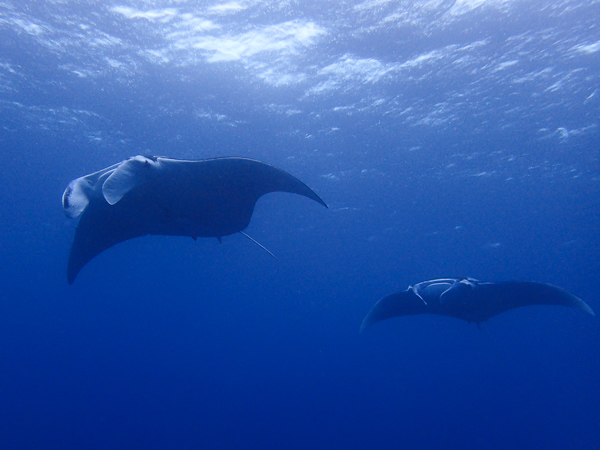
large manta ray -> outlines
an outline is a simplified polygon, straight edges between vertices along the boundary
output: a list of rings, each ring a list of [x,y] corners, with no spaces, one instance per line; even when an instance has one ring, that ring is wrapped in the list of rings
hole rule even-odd
[[[62,200],[66,215],[72,219],[81,215],[75,234],[69,257],[67,274],[69,285],[73,282],[79,272],[91,259],[110,247],[126,240],[145,235],[168,235],[218,238],[240,232],[248,226],[257,200],[265,194],[278,191],[299,194],[328,207],[320,197],[301,181],[284,171],[272,166],[252,159],[229,157],[191,161],[157,157],[135,156],[97,172],[73,180],[64,192]]]
[[[380,321],[400,316],[420,314],[434,314],[453,317],[478,324],[494,316],[515,308],[531,305],[558,305],[574,307],[593,315],[593,311],[584,301],[562,289],[548,284],[533,282],[510,281],[504,282],[484,282],[469,278],[443,278],[419,283],[401,292],[397,292],[380,299],[364,319],[361,326],[361,332],[368,326]]]

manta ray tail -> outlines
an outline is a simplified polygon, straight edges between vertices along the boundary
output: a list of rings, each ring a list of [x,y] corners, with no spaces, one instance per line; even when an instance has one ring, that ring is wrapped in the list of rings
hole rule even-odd
[[[244,232],[242,231],[240,231],[240,233],[269,254],[270,255],[276,260],[278,261],[278,258],[270,251],[256,240]]]

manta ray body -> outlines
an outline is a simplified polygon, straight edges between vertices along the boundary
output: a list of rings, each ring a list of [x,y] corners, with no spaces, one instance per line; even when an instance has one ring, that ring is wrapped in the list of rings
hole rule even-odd
[[[486,282],[470,278],[443,278],[418,283],[403,291],[394,293],[379,300],[363,320],[360,331],[377,322],[401,316],[420,314],[434,314],[452,317],[478,324],[506,311],[520,307],[532,305],[559,305],[573,307],[594,315],[593,311],[585,302],[574,295],[558,287],[542,283],[526,281]]]
[[[63,205],[66,215],[72,219],[80,216],[69,257],[67,275],[69,284],[73,283],[80,270],[93,258],[108,248],[126,240],[146,235],[162,235],[221,238],[242,231],[249,225],[257,199],[270,192],[287,192],[301,195],[328,207],[319,196],[301,181],[283,170],[252,159],[231,157],[197,160],[180,160],[163,157],[135,156],[112,166],[74,180],[67,187],[63,195]]]

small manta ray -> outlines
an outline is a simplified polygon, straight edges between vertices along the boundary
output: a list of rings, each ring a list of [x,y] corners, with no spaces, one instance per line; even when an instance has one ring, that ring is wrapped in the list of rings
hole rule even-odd
[[[401,292],[397,292],[380,299],[363,320],[360,330],[362,331],[368,326],[380,321],[400,316],[420,314],[433,314],[453,317],[478,324],[506,311],[524,306],[535,305],[561,305],[580,309],[590,314],[595,315],[591,308],[581,299],[560,288],[545,283],[515,281],[499,282],[484,282],[469,278],[443,278],[419,283]]]
[[[289,173],[267,164],[247,158],[229,157],[200,160],[180,160],[163,157],[135,156],[94,173],[72,180],[62,196],[65,213],[70,218],[81,217],[77,226],[69,257],[67,275],[69,284],[73,283],[78,273],[91,259],[112,246],[133,238],[148,235],[190,236],[195,240],[199,237],[216,237],[220,242],[222,237],[240,232],[266,250],[242,231],[248,226],[257,200],[263,195],[273,192],[287,192],[302,195],[327,207],[323,200],[307,186]]]

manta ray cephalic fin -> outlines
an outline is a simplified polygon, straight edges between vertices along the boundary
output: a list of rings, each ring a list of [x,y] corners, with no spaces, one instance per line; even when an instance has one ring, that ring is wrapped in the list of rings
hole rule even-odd
[[[122,199],[132,188],[145,182],[149,177],[151,170],[160,164],[157,160],[141,156],[135,156],[122,162],[118,166],[106,180],[102,186],[102,192],[105,199],[110,205],[114,205]]]

